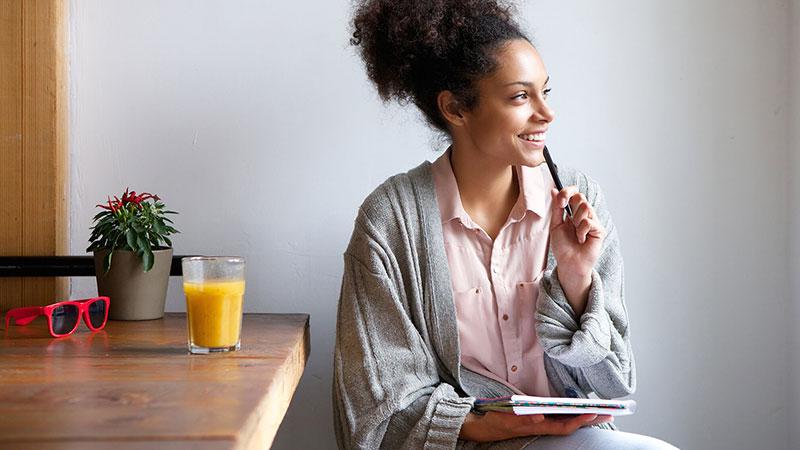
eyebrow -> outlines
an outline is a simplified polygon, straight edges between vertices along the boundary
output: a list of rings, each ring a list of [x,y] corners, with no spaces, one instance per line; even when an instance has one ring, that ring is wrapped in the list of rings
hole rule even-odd
[[[526,81],[517,81],[506,84],[505,86],[509,86],[517,84],[523,85],[523,86],[531,88],[534,87],[534,83]],[[544,86],[546,86],[550,80],[550,76],[548,76],[544,83]]]

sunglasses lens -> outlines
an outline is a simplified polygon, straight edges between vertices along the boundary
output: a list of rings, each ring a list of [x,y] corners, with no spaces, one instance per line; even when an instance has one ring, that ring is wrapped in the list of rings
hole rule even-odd
[[[52,314],[52,322],[53,332],[58,335],[67,334],[75,328],[79,318],[79,308],[75,305],[62,305],[53,309]]]
[[[90,303],[88,307],[89,317],[91,324],[94,328],[98,328],[103,325],[106,317],[106,305],[105,301],[99,300],[93,301],[95,302]]]

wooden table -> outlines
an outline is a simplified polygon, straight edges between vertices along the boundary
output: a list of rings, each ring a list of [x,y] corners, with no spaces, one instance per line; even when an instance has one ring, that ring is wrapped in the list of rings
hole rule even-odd
[[[0,340],[0,449],[40,448],[44,449],[67,448],[124,450],[131,448],[181,449],[185,448],[214,449],[269,448],[297,385],[309,354],[309,316],[304,314],[246,314],[243,319],[242,350],[226,354],[188,355],[186,344],[187,336],[185,314],[167,314],[164,319],[138,322],[109,321],[105,329],[92,334],[83,324],[71,337],[52,339],[47,332],[45,318],[40,318],[25,327],[11,325]]]

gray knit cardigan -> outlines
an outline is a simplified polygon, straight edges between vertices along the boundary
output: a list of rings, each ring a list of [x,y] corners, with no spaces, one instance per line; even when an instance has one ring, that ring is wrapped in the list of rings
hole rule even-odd
[[[537,437],[533,436],[483,445],[458,439],[460,428],[475,399],[514,394],[507,386],[461,367],[457,323],[439,210],[428,161],[407,172],[391,177],[367,197],[358,212],[350,242],[344,255],[344,272],[338,308],[334,359],[333,392],[334,425],[339,449],[422,449],[485,448],[520,449]],[[585,312],[577,318],[566,298],[554,271],[556,261],[551,251],[540,286],[534,325],[545,352],[544,361],[550,384],[560,396],[585,398],[591,391],[601,398],[616,398],[634,393],[636,383],[634,362],[629,335],[629,323],[623,293],[623,265],[617,234],[598,184],[581,172],[561,169],[559,174],[565,185],[576,185],[592,205],[607,234],[595,269]],[[614,429],[613,424],[600,427]]]

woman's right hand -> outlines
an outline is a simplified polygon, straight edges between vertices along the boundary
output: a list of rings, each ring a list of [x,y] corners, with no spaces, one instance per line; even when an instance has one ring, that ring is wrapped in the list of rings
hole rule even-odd
[[[519,437],[538,435],[567,435],[571,434],[581,427],[594,425],[602,423],[613,422],[613,417],[609,415],[586,414],[565,416],[537,414],[533,415],[518,415],[507,413],[490,411],[483,415],[469,413],[466,417],[459,434],[459,439],[481,442],[497,441]]]

